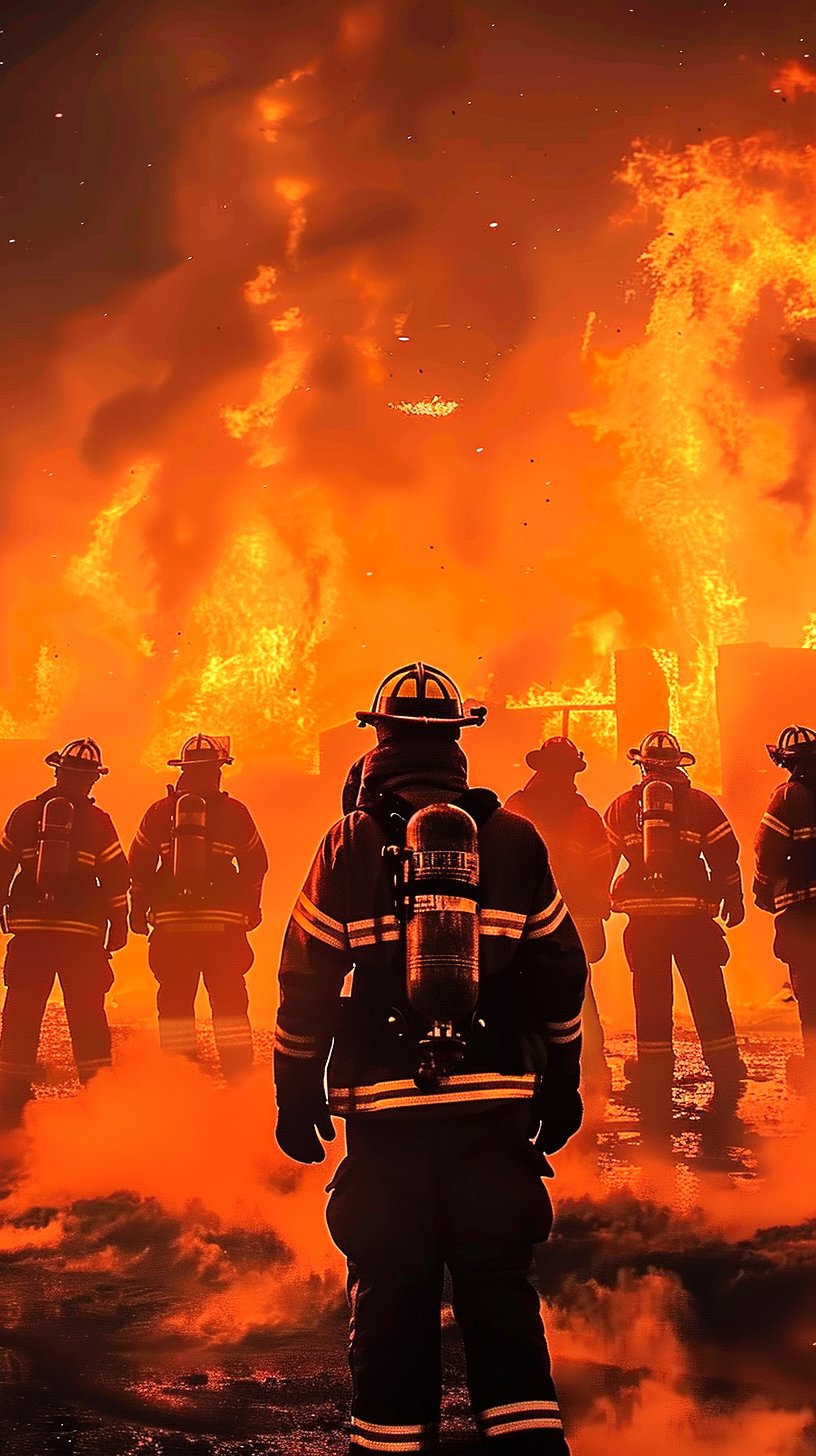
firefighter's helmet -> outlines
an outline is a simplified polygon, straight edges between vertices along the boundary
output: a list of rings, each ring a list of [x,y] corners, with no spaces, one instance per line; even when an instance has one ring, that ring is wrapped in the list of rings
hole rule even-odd
[[[97,778],[108,773],[109,769],[103,765],[101,750],[98,744],[90,737],[70,741],[62,750],[55,750],[46,757],[45,763],[54,768],[92,774]]]
[[[379,686],[370,710],[359,710],[356,715],[360,726],[394,723],[406,723],[451,727],[480,726],[485,720],[488,708],[481,706],[465,707],[458,689],[450,677],[438,669],[418,661],[407,665],[388,675]]]
[[[765,745],[772,761],[779,767],[790,768],[805,761],[816,762],[816,732],[812,728],[800,725],[790,725],[782,730],[776,744]]]
[[[540,748],[526,754],[526,764],[535,771],[548,771],[573,776],[586,770],[587,766],[583,753],[570,738],[562,736],[552,736],[543,741]]]
[[[222,766],[232,764],[234,760],[230,753],[230,738],[197,733],[185,742],[178,757],[168,761],[168,766],[186,768],[202,764]]]
[[[678,740],[673,734],[665,730],[658,730],[646,734],[639,745],[628,750],[627,757],[645,769],[650,767],[661,768],[681,768],[696,763],[694,755],[682,749]]]

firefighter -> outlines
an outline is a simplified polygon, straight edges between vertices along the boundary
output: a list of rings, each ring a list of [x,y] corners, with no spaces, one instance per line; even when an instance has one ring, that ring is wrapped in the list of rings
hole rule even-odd
[[[18,1122],[26,1101],[31,1097],[41,1024],[55,976],[59,977],[78,1076],[83,1085],[111,1061],[111,1039],[105,1011],[105,997],[113,982],[110,957],[127,943],[127,862],[111,818],[90,799],[90,790],[107,771],[97,742],[84,737],[49,755],[45,761],[55,772],[55,785],[14,809],[0,838],[0,889],[7,931],[12,935],[5,957],[4,976],[7,989],[0,1038],[0,1106],[6,1126]]]
[[[789,773],[788,781],[775,788],[755,840],[756,869],[753,887],[757,907],[775,915],[774,955],[787,965],[791,986],[797,1002],[804,1046],[805,1071],[808,1084],[816,1090],[816,730],[793,724],[782,731],[776,745],[766,745],[772,762]]]
[[[573,741],[566,737],[552,736],[525,757],[534,774],[527,784],[508,799],[506,808],[531,820],[547,845],[552,871],[577,928],[590,966],[600,961],[607,950],[604,923],[610,917],[610,851],[603,819],[577,790],[575,777],[586,770],[586,759]],[[583,1009],[583,1072],[586,1083],[607,1093],[612,1083],[604,1051],[604,1036],[597,1005],[589,979]]]
[[[627,755],[641,769],[641,782],[614,800],[604,815],[615,869],[622,854],[628,865],[612,886],[612,909],[630,917],[622,942],[633,980],[637,1042],[637,1083],[642,1115],[649,1124],[665,1126],[670,1116],[674,1058],[672,1041],[673,959],[683,981],[705,1060],[714,1080],[715,1104],[734,1103],[746,1071],[739,1053],[722,971],[729,954],[724,931],[717,921],[719,914],[727,927],[737,926],[744,918],[738,843],[727,817],[713,798],[690,785],[685,769],[696,761],[669,732],[651,732]]]
[[[203,978],[212,1009],[214,1034],[222,1071],[227,1078],[239,1077],[252,1066],[253,1053],[245,977],[254,959],[247,932],[261,924],[261,889],[268,866],[266,852],[249,809],[220,788],[222,768],[233,762],[228,739],[199,733],[185,741],[180,756],[168,765],[181,770],[175,785],[146,811],[129,852],[132,880],[130,926],[134,934],[149,935],[149,964],[158,984],[157,1005],[162,1049],[196,1059],[195,1002],[199,979]]]
[[[586,965],[580,941],[550,872],[546,848],[533,825],[501,808],[491,791],[469,788],[459,731],[484,722],[485,708],[465,709],[455,684],[441,671],[417,661],[386,678],[359,723],[374,725],[378,741],[363,763],[356,805],[325,836],[293,910],[282,953],[274,1060],[278,1109],[277,1140],[284,1153],[301,1163],[322,1162],[334,1115],[345,1118],[347,1155],[332,1181],[327,1218],[332,1237],[348,1258],[353,1391],[349,1452],[401,1452],[434,1450],[441,1396],[440,1313],[445,1265],[451,1274],[453,1307],[466,1347],[469,1391],[483,1449],[494,1455],[567,1452],[536,1292],[527,1279],[534,1244],[549,1235],[553,1212],[540,1176],[549,1169],[544,1156],[562,1147],[580,1125],[580,1024]],[[340,998],[345,977],[353,970],[350,996]],[[323,1087],[332,1040],[328,1101]]]

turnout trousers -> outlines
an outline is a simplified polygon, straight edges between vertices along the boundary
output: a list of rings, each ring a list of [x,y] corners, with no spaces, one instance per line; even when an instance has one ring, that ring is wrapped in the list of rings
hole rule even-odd
[[[789,907],[776,917],[774,944],[774,955],[787,965],[792,988],[796,999],[803,1039],[805,1063],[809,1079],[816,1080],[816,900]]]
[[[541,1178],[542,1161],[527,1139],[528,1107],[507,1104],[469,1115],[382,1121],[377,1114],[348,1120],[347,1155],[332,1181],[327,1220],[332,1237],[348,1259],[352,1404],[349,1453],[436,1452],[441,1394],[441,1307],[445,1266],[450,1272],[453,1311],[464,1341],[469,1393],[482,1451],[498,1456],[568,1456],[537,1295],[528,1277],[534,1244],[549,1236],[553,1212]]]
[[[212,1011],[214,1036],[222,1070],[227,1078],[239,1076],[251,1067],[253,1059],[252,1037],[248,1014],[248,997],[244,978],[253,963],[254,956],[245,931],[238,927],[229,926],[222,929],[187,930],[154,928],[149,941],[149,965],[158,984],[157,1000],[160,1040],[162,1050],[196,1059],[195,1001],[200,979],[204,980]]]
[[[78,1077],[84,1085],[96,1072],[111,1063],[111,1039],[104,1006],[105,996],[114,981],[109,957],[99,939],[57,930],[46,930],[15,933],[7,948],[4,969],[6,992],[0,1035],[0,1097],[5,1115],[13,1121],[31,1094],[42,1020],[55,978],[59,978]]]
[[[728,1093],[736,1091],[743,1071],[722,970],[728,959],[728,949],[723,929],[707,915],[631,917],[622,944],[632,973],[638,1055],[638,1081],[644,1106],[670,1097],[674,1062],[672,1038],[673,1020],[672,960],[676,964],[687,993],[692,1016],[700,1041],[703,1055],[714,1080],[716,1090]]]

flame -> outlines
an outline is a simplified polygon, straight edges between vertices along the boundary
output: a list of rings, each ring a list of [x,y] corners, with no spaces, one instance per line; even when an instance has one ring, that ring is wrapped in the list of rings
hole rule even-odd
[[[542,710],[541,736],[580,736],[582,745],[593,745],[595,749],[610,757],[614,757],[617,750],[617,729],[615,711],[615,670],[614,657],[610,657],[604,669],[578,683],[555,689],[533,683],[524,697],[509,696],[505,705],[511,709],[525,709],[536,708]]]
[[[439,395],[435,395],[430,399],[424,399],[413,402],[402,401],[398,403],[389,403],[388,407],[405,414],[417,417],[446,418],[455,412],[460,406],[460,401],[445,401]]]
[[[72,557],[65,573],[65,584],[74,594],[95,606],[102,621],[106,620],[134,643],[139,654],[149,658],[156,644],[138,628],[143,612],[123,591],[119,574],[113,564],[122,525],[126,518],[149,497],[150,489],[157,473],[157,465],[145,464],[132,469],[128,481],[119,489],[110,503],[101,510],[91,525],[91,541],[84,554]]]
[[[0,704],[0,739],[13,739],[40,738],[47,732],[58,713],[73,684],[75,675],[53,646],[44,642],[39,649],[31,676],[33,696],[31,709],[26,716],[18,717]]]
[[[764,308],[776,307],[782,328],[799,328],[816,317],[816,177],[813,148],[795,149],[757,138],[737,141],[722,138],[674,152],[637,143],[620,176],[633,193],[638,214],[657,215],[657,229],[641,258],[652,297],[643,339],[614,355],[593,353],[594,379],[603,401],[573,417],[599,440],[610,435],[617,440],[621,467],[616,486],[635,541],[640,535],[661,567],[658,594],[674,627],[670,639],[656,645],[677,655],[676,702],[677,728],[696,746],[702,777],[716,783],[718,766],[714,681],[718,645],[746,639],[748,622],[738,566],[746,501],[769,495],[793,461],[796,441],[749,400],[736,367],[748,328]]]
[[[310,524],[309,562],[289,551],[268,519],[260,517],[236,530],[206,589],[193,606],[184,634],[191,647],[176,649],[178,668],[163,704],[162,719],[144,759],[158,768],[184,738],[199,730],[233,736],[245,753],[282,751],[293,746],[304,767],[313,767],[315,731],[311,694],[316,676],[311,654],[323,636],[334,607],[333,575],[337,565],[337,544],[327,524],[321,533],[318,504],[312,501],[308,517]]]
[[[816,611],[809,616],[805,626],[802,647],[811,650],[816,650]]]

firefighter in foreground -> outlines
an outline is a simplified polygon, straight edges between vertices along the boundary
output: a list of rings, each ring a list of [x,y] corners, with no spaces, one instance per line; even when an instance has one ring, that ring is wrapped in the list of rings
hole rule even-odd
[[[63,750],[49,754],[45,762],[55,770],[55,786],[14,808],[0,839],[0,893],[5,910],[5,927],[12,935],[5,957],[4,977],[7,990],[0,1037],[0,1115],[7,1126],[17,1122],[31,1093],[42,1020],[55,977],[59,977],[78,1076],[83,1085],[111,1061],[111,1043],[104,1002],[113,981],[110,959],[127,941],[127,893],[129,878],[127,862],[112,821],[88,796],[99,778],[107,774],[98,745],[88,738],[71,741]]]
[[[670,732],[651,732],[627,756],[641,768],[641,782],[614,800],[604,815],[615,869],[622,854],[628,865],[612,886],[612,909],[629,915],[623,945],[633,978],[637,1042],[637,1089],[645,1124],[664,1128],[671,1115],[671,1092],[674,1062],[672,1038],[673,1006],[672,960],[681,974],[704,1057],[714,1081],[715,1101],[723,1106],[736,1101],[745,1072],[739,1053],[722,971],[729,954],[724,931],[717,921],[718,914],[729,928],[745,919],[737,841],[727,817],[713,798],[690,785],[685,769],[695,761]]]
[[[471,1402],[485,1451],[567,1453],[536,1292],[527,1277],[535,1242],[548,1238],[553,1212],[541,1178],[548,1154],[562,1147],[580,1125],[580,1016],[587,968],[578,936],[553,880],[544,844],[531,824],[501,808],[491,791],[469,788],[459,730],[483,723],[485,708],[465,710],[455,684],[438,670],[417,662],[387,677],[360,723],[376,727],[377,745],[365,756],[356,806],[323,839],[288,926],[282,954],[275,1060],[279,1146],[303,1164],[323,1160],[322,1139],[333,1138],[331,1113],[346,1118],[347,1154],[332,1183],[327,1218],[332,1236],[348,1258],[353,1399],[349,1450],[387,1452],[435,1450],[441,1391],[440,1313],[445,1265],[450,1271],[454,1312],[465,1342]],[[327,1106],[323,1074],[333,1038]],[[344,979],[353,969],[351,995],[340,1000]]]
[[[755,839],[756,870],[753,888],[757,907],[775,915],[774,955],[787,966],[799,1013],[804,1047],[806,1080],[811,1090],[816,1090],[816,730],[793,724],[782,731],[776,745],[767,745],[772,762],[789,773],[789,779],[775,789]]]
[[[255,959],[246,933],[261,924],[261,889],[269,861],[249,809],[220,789],[222,768],[232,762],[228,740],[199,733],[185,743],[179,757],[168,764],[181,770],[176,783],[144,815],[130,850],[132,884],[130,925],[134,934],[149,935],[149,964],[158,984],[157,1002],[161,1048],[194,1059],[196,1055],[195,998],[202,975],[212,1009],[214,1034],[222,1071],[227,1078],[238,1077],[252,1066],[253,1053],[245,977]]]
[[[546,739],[539,749],[527,753],[526,762],[534,776],[507,801],[506,808],[531,820],[546,843],[553,873],[579,934],[590,966],[600,961],[606,950],[604,923],[610,916],[610,851],[603,819],[577,790],[575,777],[586,770],[586,758],[570,738],[557,736]],[[583,1046],[582,1069],[586,1085],[605,1094],[610,1088],[610,1072],[605,1058],[603,1030],[592,986],[588,980],[583,1009]]]

